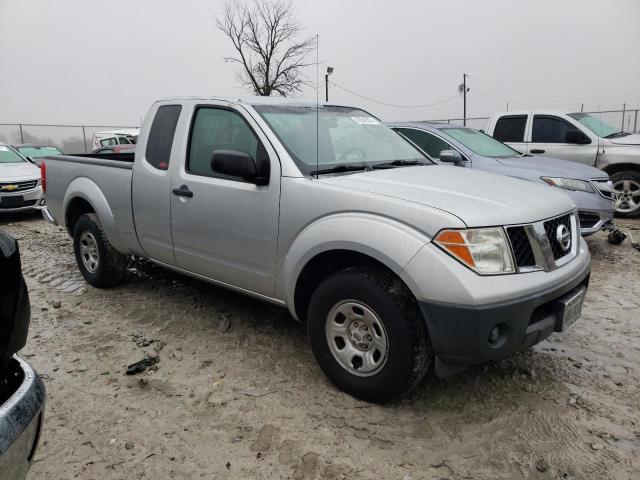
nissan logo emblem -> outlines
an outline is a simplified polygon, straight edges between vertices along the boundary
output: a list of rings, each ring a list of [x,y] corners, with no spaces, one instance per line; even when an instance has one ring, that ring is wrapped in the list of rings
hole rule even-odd
[[[564,251],[568,251],[571,246],[571,234],[569,228],[563,224],[559,224],[556,230],[556,240],[561,247]]]

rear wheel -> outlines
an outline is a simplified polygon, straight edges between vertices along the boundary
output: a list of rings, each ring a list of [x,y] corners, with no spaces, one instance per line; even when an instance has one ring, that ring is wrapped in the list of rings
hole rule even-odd
[[[433,358],[424,323],[415,299],[402,282],[390,273],[366,267],[343,270],[333,275],[320,284],[311,298],[307,322],[311,347],[322,370],[337,387],[354,396],[371,402],[383,402],[396,399],[416,387],[430,368]]]
[[[127,258],[116,251],[109,242],[95,214],[91,213],[80,216],[74,228],[74,250],[78,267],[86,281],[93,286],[99,288],[106,288],[114,286],[121,282],[127,268]]]
[[[610,176],[615,190],[618,196],[618,206],[616,210],[616,215],[620,217],[634,218],[640,216],[640,172],[632,171],[621,171]]]

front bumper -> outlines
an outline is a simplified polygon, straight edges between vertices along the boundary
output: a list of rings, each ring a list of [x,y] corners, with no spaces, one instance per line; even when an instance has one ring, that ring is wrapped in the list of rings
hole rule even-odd
[[[614,211],[612,207],[611,209],[598,210],[590,209],[578,209],[578,215],[580,222],[580,229],[582,237],[591,235],[601,230],[614,219]]]
[[[462,367],[507,355],[537,343],[550,335],[556,328],[560,315],[559,299],[577,289],[587,287],[591,266],[591,259],[586,241],[575,232],[575,256],[552,269],[501,275],[479,275],[454,259],[432,243],[425,245],[403,269],[401,276],[416,298],[421,309],[436,358],[436,373],[441,376],[448,365]],[[490,333],[495,326],[500,324],[501,332],[506,332],[504,340],[497,344],[490,341]]]
[[[15,212],[31,210],[40,210],[46,206],[46,201],[44,197],[42,189],[39,184],[36,188],[28,191],[12,193],[0,193],[0,214],[3,213]]]
[[[38,443],[43,420],[45,399],[45,387],[35,371],[31,366],[16,356],[14,356],[14,366],[22,375],[22,381],[18,389],[0,407],[0,480],[20,480],[26,477]]]
[[[606,198],[597,192],[566,191],[572,198],[576,204],[581,225],[581,232],[582,236],[588,236],[598,232],[612,219],[615,211],[615,203],[612,199]]]
[[[440,362],[448,365],[465,366],[505,356],[537,344],[558,329],[562,307],[558,300],[588,286],[590,270],[589,263],[574,278],[561,284],[517,299],[484,305],[470,306],[439,303],[432,301],[420,301],[419,304],[426,322],[434,351]],[[489,339],[491,330],[500,325],[501,341],[492,344]]]

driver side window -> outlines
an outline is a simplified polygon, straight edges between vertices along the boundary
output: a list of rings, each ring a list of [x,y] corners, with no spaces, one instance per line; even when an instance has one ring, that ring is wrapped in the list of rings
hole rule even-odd
[[[398,131],[400,132],[412,141],[432,158],[440,158],[440,151],[452,149],[452,146],[443,140],[427,132],[410,128],[399,128]]]
[[[212,153],[216,150],[228,150],[237,151],[248,154],[255,160],[268,162],[266,151],[252,130],[240,115],[230,110],[220,108],[202,107],[195,112],[190,139],[187,162],[187,171],[193,174],[229,178],[213,172],[211,168]]]

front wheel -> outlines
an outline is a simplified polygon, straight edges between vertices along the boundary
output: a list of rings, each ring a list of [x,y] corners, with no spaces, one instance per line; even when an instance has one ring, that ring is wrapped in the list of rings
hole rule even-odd
[[[640,172],[632,171],[622,171],[611,175],[611,179],[618,198],[616,211],[616,215],[620,217],[633,218],[640,216]]]
[[[115,250],[109,242],[95,214],[83,214],[78,220],[74,229],[74,251],[78,267],[86,281],[93,286],[99,288],[106,288],[114,286],[121,282],[127,268],[127,258]]]
[[[433,358],[424,323],[415,299],[402,282],[390,273],[366,267],[346,269],[333,275],[320,284],[312,296],[309,306],[307,324],[311,347],[322,370],[337,387],[354,396],[372,402],[383,402],[396,399],[416,387],[430,368]]]

